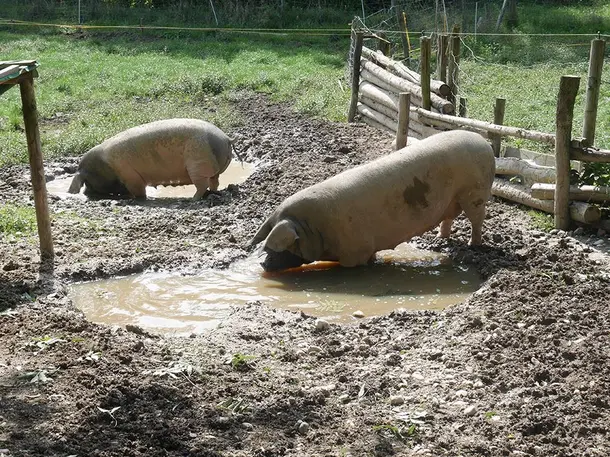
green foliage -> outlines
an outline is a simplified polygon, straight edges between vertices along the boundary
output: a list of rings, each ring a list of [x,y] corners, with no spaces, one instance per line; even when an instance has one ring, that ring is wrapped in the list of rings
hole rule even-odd
[[[251,363],[257,356],[246,355],[239,353],[233,355],[230,363],[231,363],[232,368],[238,371],[245,371],[251,368]]]
[[[0,207],[0,234],[17,236],[20,235],[29,235],[34,233],[36,229],[36,222],[35,211],[33,207],[25,206],[21,206],[10,204],[5,204]]]
[[[610,164],[604,163],[584,163],[579,178],[579,184],[585,184],[599,186],[610,186]]]
[[[531,219],[533,227],[539,230],[546,232],[550,232],[554,227],[554,220],[553,215],[538,211],[534,210],[528,210],[527,213]]]

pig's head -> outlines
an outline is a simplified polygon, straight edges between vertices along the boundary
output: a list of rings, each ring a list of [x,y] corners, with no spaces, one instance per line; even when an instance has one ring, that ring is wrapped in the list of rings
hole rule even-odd
[[[316,243],[307,229],[310,229],[306,224],[302,224],[297,220],[290,218],[281,219],[277,223],[273,223],[270,218],[261,227],[249,244],[253,246],[263,241],[262,250],[266,253],[266,258],[261,264],[266,271],[276,271],[299,266],[305,264],[318,260],[321,253],[320,247],[321,243]]]
[[[99,197],[129,195],[129,192],[120,179],[112,167],[103,159],[99,149],[95,147],[85,154],[80,162],[78,170],[74,178],[68,191],[71,193],[78,193],[83,185],[85,185],[85,194],[91,197]]]

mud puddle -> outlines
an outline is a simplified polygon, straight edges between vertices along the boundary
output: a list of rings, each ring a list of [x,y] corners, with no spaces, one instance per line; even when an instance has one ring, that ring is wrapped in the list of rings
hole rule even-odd
[[[226,170],[220,176],[220,185],[219,189],[224,189],[230,184],[239,184],[244,182],[252,173],[254,169],[254,165],[246,162],[241,163],[237,161],[232,161]],[[182,186],[170,186],[146,187],[146,193],[148,198],[190,198],[194,195],[196,190],[194,185],[184,185]],[[47,193],[63,198],[69,197],[86,199],[83,187],[80,194],[69,194],[68,189],[74,177],[70,176],[68,177],[54,180],[46,183]]]
[[[481,281],[477,273],[461,265],[454,265],[442,254],[421,250],[404,243],[395,250],[378,252],[377,261],[374,265],[352,268],[343,268],[332,262],[319,262],[303,268],[272,274],[264,273],[255,256],[237,262],[225,270],[205,270],[194,276],[187,276],[173,272],[150,272],[119,278],[71,285],[70,295],[76,306],[82,310],[91,321],[120,326],[131,324],[158,331],[179,334],[197,333],[216,326],[231,313],[231,308],[256,300],[279,308],[298,310],[336,322],[347,322],[353,320],[353,312],[358,310],[369,316],[386,314],[397,308],[419,309],[440,309],[464,300],[479,287]]]

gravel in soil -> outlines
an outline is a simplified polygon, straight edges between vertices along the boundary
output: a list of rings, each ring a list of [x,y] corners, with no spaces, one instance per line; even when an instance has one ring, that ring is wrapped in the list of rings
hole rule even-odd
[[[451,240],[437,240],[432,232],[417,239],[419,247],[443,252],[477,269],[486,282],[469,300],[440,312],[394,312],[386,316],[361,319],[350,325],[321,323],[308,315],[273,309],[256,302],[236,308],[218,329],[188,338],[162,337],[137,327],[115,328],[89,323],[66,296],[66,283],[156,269],[182,270],[186,275],[205,267],[223,267],[249,254],[244,245],[277,204],[298,190],[389,151],[392,138],[363,125],[334,124],[297,115],[290,108],[257,96],[236,103],[246,123],[234,131],[247,158],[259,165],[249,180],[198,203],[185,199],[147,201],[50,199],[57,256],[51,272],[40,269],[36,238],[0,239],[0,453],[15,456],[298,456],[425,455],[436,456],[606,456],[610,454],[609,272],[607,256],[601,250],[605,239],[579,230],[578,238],[562,232],[546,233],[532,228],[529,217],[517,207],[495,200],[489,203],[482,247],[468,248],[469,225],[462,216],[455,222]],[[0,169],[0,201],[32,205],[26,166]],[[46,165],[49,178],[73,173],[79,160],[75,158]]]

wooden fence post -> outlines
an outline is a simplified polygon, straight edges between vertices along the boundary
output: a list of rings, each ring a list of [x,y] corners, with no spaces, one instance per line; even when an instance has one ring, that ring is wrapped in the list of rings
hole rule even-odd
[[[448,44],[448,34],[439,34],[438,39],[437,65],[438,73],[438,79],[444,82],[447,82],[447,74],[448,56],[447,52]]]
[[[404,59],[408,61],[410,59],[410,55],[409,42],[407,34],[408,33],[406,25],[406,15],[403,10],[397,9],[396,11],[399,28],[401,32],[400,34],[403,50]]]
[[[405,147],[407,143],[408,132],[410,113],[410,93],[406,92],[401,92],[399,95],[399,104],[398,108],[399,110],[398,115],[399,117],[398,122],[398,126],[396,134],[395,149],[397,150],[401,149]]]
[[[380,50],[383,54],[384,55],[389,57],[390,55],[390,44],[388,40],[387,41],[387,36],[384,32],[380,32],[376,35],[378,35],[378,50]]]
[[[554,208],[554,214],[555,228],[563,230],[567,230],[570,225],[569,197],[570,185],[570,157],[571,135],[573,119],[573,111],[576,97],[580,82],[580,78],[576,76],[561,76],[556,113],[556,142],[555,147],[556,169],[556,182]]]
[[[494,124],[499,125],[503,125],[505,113],[505,109],[506,99],[502,98],[496,98],[494,109]],[[501,144],[502,136],[497,134],[492,135],[492,146],[494,153],[495,157],[499,157],[500,155]]]
[[[348,122],[353,122],[354,119],[357,112],[358,96],[360,73],[360,64],[363,42],[364,36],[363,32],[356,32],[356,38],[354,48],[352,72],[351,101],[348,116]]]
[[[430,59],[431,47],[430,38],[425,36],[420,37],[420,42],[421,58],[420,56],[421,76],[420,81],[422,92],[422,107],[427,110],[431,109],[430,79]]]
[[[465,97],[460,97],[459,100],[458,116],[461,117],[466,118],[467,116],[467,98]]]
[[[452,91],[447,98],[455,105],[458,89],[458,75],[459,71],[460,49],[461,44],[459,35],[452,35],[450,41],[450,49],[447,74],[447,83]]]
[[[38,231],[40,242],[41,260],[52,260],[54,256],[53,242],[52,238],[47,197],[46,183],[45,178],[38,125],[38,116],[34,88],[33,78],[31,74],[19,83],[23,109],[23,113],[31,174],[31,181],[33,189]]]
[[[591,43],[589,67],[587,85],[585,110],[584,112],[583,131],[582,135],[586,145],[593,146],[595,134],[598,103],[600,88],[605,49],[605,40],[601,39],[593,39]]]

